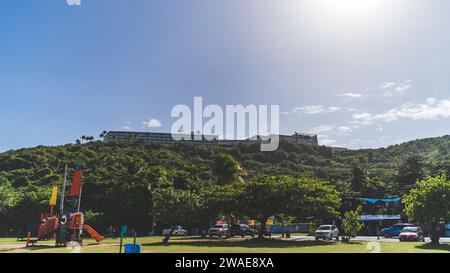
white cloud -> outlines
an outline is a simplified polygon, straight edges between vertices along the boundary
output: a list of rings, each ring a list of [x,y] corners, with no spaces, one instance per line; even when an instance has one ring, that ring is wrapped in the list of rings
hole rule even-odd
[[[410,87],[411,89],[411,82],[409,81],[406,82],[401,84],[396,87],[395,90],[398,92],[402,92],[408,90]]]
[[[282,113],[285,114],[296,113],[299,114],[318,114],[331,113],[339,111],[341,108],[337,106],[332,106],[328,107],[321,105],[309,105],[311,106],[307,106],[297,107],[292,110],[293,111],[287,112]]]
[[[450,100],[446,99],[442,100],[439,100],[435,98],[430,98],[423,104],[417,104],[407,103],[400,106],[379,114],[363,113],[356,113],[352,115],[352,122],[355,123],[367,125],[378,122],[389,122],[396,121],[402,119],[425,120],[429,120],[441,118],[446,118],[450,117]]]
[[[384,130],[385,129],[381,126],[379,126],[376,128],[376,132],[383,132]]]
[[[353,129],[351,127],[345,126],[341,126],[337,128],[340,133],[343,134],[349,134],[353,132]]]
[[[330,106],[332,107],[328,107],[327,111],[330,112],[336,112],[340,110],[341,108],[337,106]]]
[[[143,121],[142,123],[146,126],[150,128],[157,128],[162,127],[162,124],[160,120],[156,119],[150,119],[147,121]]]
[[[396,95],[404,93],[406,91],[412,87],[412,81],[408,79],[406,79],[402,81],[397,83],[395,82],[384,82],[379,85],[379,87],[383,90],[382,95],[384,97],[392,97]]]
[[[338,97],[342,97],[350,99],[364,99],[368,96],[367,95],[359,93],[347,92],[348,93],[343,93],[337,94]]]
[[[336,140],[332,139],[330,139],[328,135],[318,135],[319,143],[322,145],[327,145],[325,146],[331,145],[336,143]]]
[[[379,87],[383,89],[388,89],[392,88],[397,84],[394,82],[385,82],[381,83]]]
[[[309,130],[308,132],[312,134],[316,134],[328,132],[334,129],[336,127],[333,125],[320,125],[322,126],[315,127]]]

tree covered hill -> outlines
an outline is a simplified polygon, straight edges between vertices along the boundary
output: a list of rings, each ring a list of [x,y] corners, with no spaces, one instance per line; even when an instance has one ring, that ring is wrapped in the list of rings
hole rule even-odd
[[[82,202],[83,209],[88,210],[88,219],[102,229],[111,224],[119,225],[126,223],[131,226],[141,227],[150,223],[151,197],[149,187],[164,187],[163,183],[155,183],[164,177],[174,189],[196,192],[221,182],[217,165],[218,155],[227,154],[245,170],[245,179],[260,175],[285,175],[296,177],[317,178],[328,181],[340,192],[344,195],[375,196],[393,196],[401,194],[404,186],[414,184],[417,178],[444,172],[450,175],[450,136],[441,137],[417,140],[386,148],[376,149],[339,151],[329,147],[282,142],[277,152],[260,152],[258,144],[251,144],[231,146],[157,145],[106,143],[100,141],[83,144],[71,144],[54,147],[38,147],[10,151],[0,154],[0,230],[12,225],[20,226],[37,219],[40,213],[48,210],[51,184],[55,182],[61,185],[65,164],[72,168],[79,163],[82,170],[83,189]]]

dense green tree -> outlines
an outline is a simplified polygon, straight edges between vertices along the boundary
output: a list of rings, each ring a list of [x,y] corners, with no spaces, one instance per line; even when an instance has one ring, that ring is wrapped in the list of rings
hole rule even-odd
[[[418,154],[411,154],[404,159],[401,163],[398,169],[397,180],[399,184],[406,185],[411,185],[415,184],[417,180],[424,178],[424,168],[423,157]]]
[[[203,214],[204,208],[204,199],[198,194],[193,193],[189,191],[179,190],[171,188],[166,188],[164,189],[158,189],[153,192],[153,202],[155,215],[160,222],[165,224],[172,228],[174,225],[182,225],[186,227],[201,226],[205,215]],[[167,244],[173,230],[171,230],[163,241]]]
[[[3,216],[7,215],[8,211],[14,206],[16,201],[17,201],[17,195],[12,187],[3,182],[1,183],[0,184],[0,216]]]
[[[238,161],[235,160],[231,155],[227,154],[218,154],[215,160],[214,173],[217,178],[217,183],[222,185],[231,183],[236,182],[240,182],[243,180],[243,176],[245,176],[245,172],[241,167]]]
[[[347,237],[347,241],[351,238],[353,238],[357,236],[360,231],[364,228],[364,224],[362,223],[361,216],[362,208],[360,205],[355,211],[351,211],[345,212],[341,225],[344,233]]]
[[[440,225],[446,223],[450,218],[450,181],[444,175],[436,177],[430,177],[417,182],[416,188],[412,189],[409,193],[405,195],[405,211],[409,218],[413,221],[424,224],[432,224],[433,229],[432,234],[432,242],[435,244],[439,244],[440,235],[437,229]]]
[[[331,217],[336,216],[337,208],[339,207],[340,199],[334,188],[325,182],[313,179],[297,179],[286,176],[265,176],[261,177],[256,177],[244,183],[237,185],[229,197],[232,201],[232,205],[230,209],[239,214],[247,216],[253,219],[257,220],[261,223],[259,237],[263,238],[268,218],[276,214],[284,214],[299,217],[304,217],[312,215],[319,217]]]
[[[368,180],[364,169],[359,166],[355,165],[354,165],[352,169],[351,187],[353,192],[360,193],[364,192],[367,187],[368,183]]]

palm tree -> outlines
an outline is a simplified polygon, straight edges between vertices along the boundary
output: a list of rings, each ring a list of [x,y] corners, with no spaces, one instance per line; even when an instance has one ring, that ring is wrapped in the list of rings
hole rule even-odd
[[[240,165],[239,162],[234,159],[231,155],[225,154],[221,154],[216,157],[214,172],[217,178],[217,183],[222,185],[237,182],[242,182],[244,177],[247,175]]]
[[[104,130],[99,134],[99,138],[102,139],[106,136],[108,132],[105,130]]]

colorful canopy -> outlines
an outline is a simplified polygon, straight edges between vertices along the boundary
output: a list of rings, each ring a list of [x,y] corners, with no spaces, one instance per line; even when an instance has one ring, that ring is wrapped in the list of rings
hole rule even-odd
[[[360,198],[362,201],[374,204],[378,202],[391,203],[397,203],[401,202],[401,198]]]

